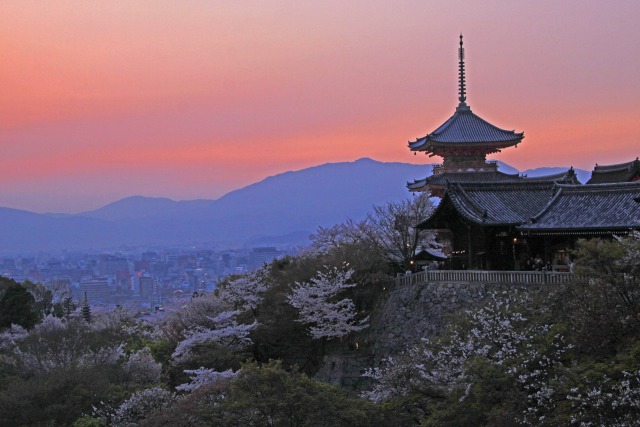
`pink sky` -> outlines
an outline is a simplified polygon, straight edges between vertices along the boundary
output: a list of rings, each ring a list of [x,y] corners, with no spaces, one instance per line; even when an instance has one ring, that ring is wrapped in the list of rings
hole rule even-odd
[[[601,1],[330,1],[312,2],[290,1],[48,1],[9,0],[0,2],[0,206],[42,211],[73,212],[95,208],[120,198],[137,194],[178,199],[213,198],[273,174],[329,162],[350,161],[366,156],[382,161],[430,163],[439,159],[411,155],[405,143],[432,131],[452,114],[457,103],[457,46],[459,33],[464,32],[467,58],[468,101],[474,112],[497,126],[526,132],[523,143],[494,157],[522,170],[542,166],[572,166],[590,170],[595,165],[630,161],[640,154],[640,24],[640,4],[637,0]]]

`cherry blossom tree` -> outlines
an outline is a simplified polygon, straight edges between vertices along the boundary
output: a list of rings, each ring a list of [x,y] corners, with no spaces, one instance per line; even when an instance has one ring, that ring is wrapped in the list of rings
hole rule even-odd
[[[372,243],[373,248],[390,263],[401,269],[410,269],[411,261],[419,250],[423,247],[434,246],[435,235],[430,231],[418,229],[417,225],[424,221],[433,211],[434,207],[427,194],[422,193],[409,199],[398,202],[389,202],[384,205],[374,206],[372,211],[367,217],[366,221],[359,223],[358,227],[361,235]]]
[[[361,230],[364,225],[365,221],[354,221],[349,219],[347,221],[327,227],[319,226],[315,233],[310,236],[311,245],[305,251],[312,254],[326,254],[333,250],[342,246],[362,242],[365,236],[362,234]]]
[[[134,393],[131,397],[122,403],[117,409],[111,420],[111,425],[119,427],[126,427],[139,425],[140,421],[153,414],[171,405],[176,399],[176,395],[159,387],[155,387]]]
[[[587,427],[604,425],[619,426],[636,426],[640,417],[640,369],[632,372],[623,371],[620,379],[616,381],[606,376],[601,377],[589,384],[589,379],[579,387],[572,388],[567,396],[573,409],[569,424]]]
[[[124,364],[123,367],[129,381],[134,384],[144,385],[145,384],[157,384],[160,380],[162,365],[156,362],[153,357],[149,348],[145,347],[130,355]]]
[[[41,375],[48,374],[60,369],[114,365],[119,362],[124,355],[124,342],[118,342],[120,337],[110,331],[95,331],[83,322],[77,319],[71,319],[66,321],[48,315],[42,323],[38,324],[25,336],[20,336],[20,340],[13,340],[12,346],[7,348],[12,351],[5,356],[5,361],[16,368],[21,373],[25,375]]]
[[[515,291],[491,294],[486,304],[476,309],[467,311],[462,322],[451,326],[441,338],[424,339],[398,356],[387,358],[382,367],[368,370],[364,375],[374,380],[374,388],[364,393],[365,397],[377,402],[414,394],[427,399],[442,399],[448,396],[454,396],[461,402],[468,398],[472,388],[478,381],[475,365],[480,360],[482,366],[490,367],[503,375],[522,395],[523,408],[519,416],[519,423],[526,425],[538,425],[543,418],[555,409],[559,395],[553,385],[558,381],[561,371],[557,368],[562,366],[565,355],[571,347],[566,341],[562,334],[554,332],[553,325],[531,321],[528,315],[545,310],[542,306],[534,305],[529,295]]]
[[[211,385],[223,380],[235,377],[237,375],[230,369],[222,372],[211,369],[207,369],[203,367],[195,370],[185,370],[184,372],[190,376],[190,382],[177,386],[175,390],[182,391],[188,391],[190,392],[196,390],[201,387]]]
[[[227,283],[222,290],[222,298],[230,302],[235,308],[240,309],[251,310],[255,316],[257,308],[263,298],[263,293],[269,288],[266,279],[266,271],[264,267],[260,269],[246,274],[232,280]]]
[[[255,322],[251,324],[239,324],[236,319],[239,311],[225,311],[213,317],[207,317],[207,326],[197,326],[189,330],[185,331],[185,338],[179,342],[172,356],[175,363],[185,363],[193,358],[193,350],[199,346],[208,343],[217,343],[225,346],[233,350],[240,350],[251,344],[251,340],[248,336],[250,331],[256,326]]]
[[[368,326],[366,323],[369,317],[357,321],[357,313],[353,301],[348,298],[340,299],[339,294],[346,289],[353,288],[356,284],[348,282],[355,271],[351,269],[345,271],[337,268],[322,270],[308,282],[296,283],[288,300],[291,305],[299,311],[298,321],[309,325],[309,332],[313,339],[326,338],[330,339],[345,336],[352,332],[360,331]]]

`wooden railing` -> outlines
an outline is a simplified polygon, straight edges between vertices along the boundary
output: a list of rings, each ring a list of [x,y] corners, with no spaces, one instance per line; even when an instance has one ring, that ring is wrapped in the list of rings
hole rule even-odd
[[[573,274],[568,272],[538,271],[488,271],[466,270],[427,270],[403,276],[400,276],[395,279],[395,284],[401,286],[426,282],[469,283],[494,283],[517,284],[560,284],[570,282],[573,278]]]

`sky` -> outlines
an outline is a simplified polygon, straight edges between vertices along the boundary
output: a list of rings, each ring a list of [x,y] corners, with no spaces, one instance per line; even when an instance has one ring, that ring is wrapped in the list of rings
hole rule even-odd
[[[431,163],[441,160],[409,152],[406,142],[431,132],[452,115],[457,104],[457,51],[460,33],[464,34],[467,76],[467,102],[475,113],[501,128],[526,132],[523,143],[493,156],[521,170],[545,166],[571,166],[591,170],[594,165],[627,162],[640,155],[640,4],[637,0],[439,1],[421,0],[279,1],[53,0],[49,1],[3,0],[0,7],[0,206],[43,212],[77,212],[93,209],[129,195],[190,199],[213,198],[275,174],[330,162],[352,161],[366,156],[384,162]]]

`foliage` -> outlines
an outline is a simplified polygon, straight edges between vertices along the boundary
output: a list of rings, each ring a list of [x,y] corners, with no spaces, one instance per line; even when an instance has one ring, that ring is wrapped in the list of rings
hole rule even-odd
[[[576,387],[571,389],[566,398],[572,403],[572,414],[570,418],[570,424],[585,427],[604,425],[629,426],[637,425],[640,421],[640,369],[632,372],[622,371],[621,378],[616,381],[606,376],[599,377],[592,383],[588,380]]]
[[[364,395],[413,416],[414,422],[427,426],[533,425],[628,426],[638,425],[640,406],[640,345],[638,341],[638,283],[640,244],[637,239],[580,241],[579,249],[574,253],[579,281],[568,284],[538,299],[514,290],[494,295],[450,325],[440,337],[424,340],[400,354],[387,359],[383,366],[369,370],[367,374],[375,383]]]
[[[34,297],[35,302],[33,307],[40,320],[48,315],[53,314],[55,306],[53,302],[53,292],[41,284],[26,280],[21,283]]]
[[[466,423],[457,415],[451,425],[484,425],[487,421],[489,413],[494,412],[513,396],[520,396],[521,405],[511,404],[511,420],[528,424],[532,416],[541,416],[554,407],[554,403],[546,400],[547,394],[554,392],[547,386],[555,377],[554,367],[562,364],[568,347],[562,335],[555,332],[552,326],[541,321],[545,310],[543,305],[538,304],[525,294],[512,292],[491,295],[488,301],[477,309],[467,311],[460,322],[452,324],[442,338],[426,339],[398,358],[388,359],[385,367],[370,370],[367,375],[377,381],[376,385],[364,395],[375,401],[382,401],[411,394],[421,396],[424,413],[434,411],[429,422],[435,425],[445,425],[448,418],[455,414],[465,413]],[[438,407],[455,409],[442,411]],[[467,408],[460,413],[460,406]],[[467,406],[475,408],[471,412]]]
[[[92,406],[102,401],[106,401],[118,393],[116,370],[114,366],[100,366],[89,368],[80,368],[72,370],[60,369],[41,376],[24,378],[12,377],[5,379],[3,387],[0,391],[0,425],[7,426],[60,425],[71,425],[78,417],[91,411]]]
[[[373,211],[368,215],[367,220],[359,224],[359,229],[362,236],[369,241],[379,254],[398,269],[404,271],[411,269],[411,261],[422,247],[427,247],[433,244],[434,236],[431,231],[418,229],[417,225],[427,219],[434,207],[426,193],[422,193],[408,200],[400,202],[389,202],[384,205],[374,206]]]
[[[129,382],[136,385],[155,384],[160,382],[160,380],[162,365],[154,360],[149,348],[145,347],[131,354],[123,366],[124,371]]]
[[[640,242],[635,238],[582,241],[573,255],[578,281],[541,294],[530,289],[488,293],[480,304],[459,314],[440,335],[412,344],[366,373],[372,385],[362,399],[336,387],[311,379],[322,362],[324,341],[360,331],[390,272],[385,253],[400,257],[400,251],[382,250],[362,229],[372,226],[371,218],[363,223],[348,222],[334,228],[319,229],[312,253],[278,260],[252,274],[232,277],[215,292],[183,301],[179,309],[163,319],[142,323],[122,309],[106,313],[96,309],[91,325],[81,320],[77,311],[59,319],[45,313],[52,312],[41,289],[22,287],[21,294],[37,316],[29,327],[12,322],[0,334],[0,425],[176,425],[273,425],[320,426],[349,425],[498,426],[527,425],[634,426],[640,418]],[[0,279],[0,298],[4,298],[16,283]],[[348,341],[335,339],[330,350],[348,351]]]
[[[188,362],[194,358],[193,350],[202,345],[208,343],[217,343],[225,346],[233,350],[240,350],[249,345],[251,341],[248,337],[249,332],[256,324],[240,324],[236,321],[237,311],[225,311],[214,317],[207,317],[209,327],[199,326],[185,332],[185,338],[177,346],[172,356],[175,362],[180,363]]]
[[[627,345],[630,340],[634,341],[640,339],[640,240],[632,238],[613,240],[605,240],[597,239],[580,241],[577,251],[573,254],[576,260],[575,274],[580,278],[573,286],[567,287],[561,299],[558,314],[564,317],[572,329],[576,345],[582,353],[604,357]]]
[[[286,259],[274,261],[269,268],[269,281],[271,285],[263,295],[263,299],[256,318],[257,326],[251,331],[250,336],[253,342],[252,352],[255,360],[265,363],[272,359],[280,359],[284,366],[299,365],[304,372],[315,373],[321,361],[319,347],[307,333],[307,328],[302,324],[296,321],[298,314],[297,310],[289,304],[287,298],[291,290],[291,284],[298,280],[306,280],[316,272],[316,265],[307,258],[286,258]]]
[[[70,425],[75,422],[93,424],[100,423],[87,416],[95,406],[118,404],[131,390],[158,382],[159,365],[151,358],[148,350],[142,349],[127,355],[125,343],[140,343],[142,338],[136,336],[142,329],[133,326],[126,315],[118,310],[111,313],[98,313],[91,325],[76,317],[61,319],[49,316],[29,331],[15,326],[1,335],[0,360],[4,369],[0,371],[0,425]]]
[[[264,292],[268,289],[267,279],[266,278],[267,270],[264,266],[263,268],[235,278],[221,285],[222,289],[222,295],[225,300],[229,301],[234,308],[240,310],[252,310],[254,317],[257,313],[256,310],[262,301]]]
[[[312,254],[320,254],[327,255],[341,247],[357,244],[363,242],[365,236],[360,232],[364,223],[351,220],[347,221],[327,227],[319,226],[315,233],[309,237],[311,242],[310,246],[305,250]]]
[[[122,343],[114,342],[107,337],[108,331],[101,329],[95,330],[85,323],[77,319],[63,320],[49,316],[41,324],[37,325],[29,335],[16,343],[11,352],[5,356],[5,361],[15,367],[22,375],[29,376],[49,374],[60,369],[66,369],[89,368],[116,364],[124,354]]]
[[[242,362],[250,355],[249,349],[252,343],[249,333],[257,326],[253,315],[244,316],[245,312],[240,310],[234,310],[234,304],[240,300],[229,297],[224,289],[218,292],[205,294],[191,299],[184,304],[179,311],[170,314],[165,323],[160,326],[163,336],[151,345],[154,354],[164,361],[164,377],[170,386],[174,387],[186,383],[188,378],[184,371],[200,368],[222,371],[229,369],[237,370]]]
[[[210,369],[201,368],[200,369],[192,370],[184,370],[190,377],[191,381],[176,387],[176,390],[181,391],[193,391],[205,386],[209,386],[222,380],[234,377],[236,374],[231,369],[221,372]]]
[[[221,381],[209,387],[203,387],[186,396],[171,407],[151,418],[147,419],[144,425],[160,426],[165,425],[179,426],[183,425],[258,426],[358,426],[389,425],[391,420],[384,418],[383,411],[369,402],[352,396],[336,387],[312,379],[294,369],[289,372],[285,371],[278,362],[272,362],[262,366],[251,364],[245,365],[234,378]]]
[[[343,290],[357,286],[349,282],[354,272],[352,269],[342,271],[336,268],[318,272],[309,282],[297,283],[288,299],[290,304],[299,311],[299,322],[309,324],[309,333],[314,339],[327,338],[338,338],[363,329],[367,327],[365,322],[369,319],[356,320],[357,314],[353,301],[347,298],[338,298]]]
[[[32,328],[39,320],[35,305],[35,297],[23,286],[14,282],[8,285],[4,290],[0,299],[0,329],[10,327],[13,323],[28,329]]]
[[[175,400],[176,396],[172,393],[159,387],[155,387],[134,393],[131,397],[122,403],[116,411],[111,421],[112,425],[116,427],[123,427],[136,426],[145,419],[167,407]]]
[[[427,194],[421,194],[399,202],[392,202],[374,207],[365,220],[359,221],[350,220],[330,227],[320,227],[310,238],[311,244],[308,250],[315,254],[329,254],[343,248],[365,248],[366,256],[373,260],[380,259],[394,267],[396,271],[405,271],[411,268],[411,261],[420,249],[434,245],[434,234],[430,231],[418,229],[416,226],[426,219],[432,212],[434,207]]]

